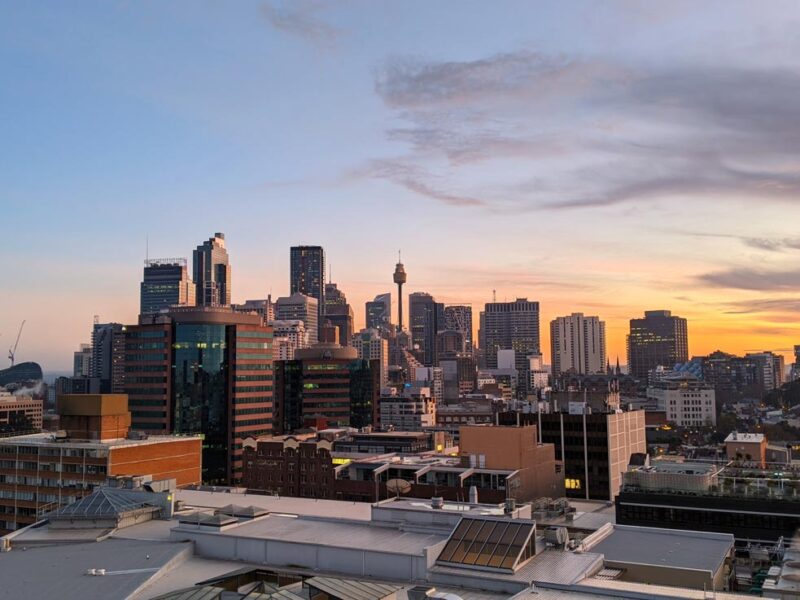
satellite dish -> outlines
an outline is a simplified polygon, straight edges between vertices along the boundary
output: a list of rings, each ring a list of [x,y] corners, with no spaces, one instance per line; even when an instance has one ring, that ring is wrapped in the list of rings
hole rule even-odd
[[[410,492],[412,487],[410,483],[403,479],[391,479],[387,481],[386,486],[388,491],[395,493],[397,498],[402,494],[406,494]]]

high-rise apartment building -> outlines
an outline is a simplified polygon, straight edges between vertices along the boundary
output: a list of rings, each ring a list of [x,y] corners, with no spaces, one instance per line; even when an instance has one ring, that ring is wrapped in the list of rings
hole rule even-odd
[[[526,377],[529,370],[528,356],[540,353],[539,303],[525,298],[519,298],[512,302],[494,302],[485,304],[485,309],[481,314],[480,344],[486,367],[492,369],[498,368],[497,354],[500,349],[510,349],[515,351],[515,364],[521,378]]]
[[[224,234],[217,232],[214,236],[197,247],[193,254],[193,277],[196,287],[196,306],[229,306],[231,302],[231,272],[228,253],[226,249]]]
[[[73,365],[73,377],[80,378],[88,378],[90,373],[92,353],[92,348],[91,344],[79,344],[79,350],[74,352]]]
[[[359,359],[370,361],[379,361],[381,372],[381,386],[388,386],[389,351],[388,340],[380,335],[380,332],[376,329],[364,329],[353,336],[351,344],[357,351]]]
[[[211,484],[237,484],[241,476],[242,439],[272,432],[272,382],[273,376],[272,327],[263,325],[260,315],[236,313],[230,307],[172,309],[166,314],[140,317],[140,325],[127,326],[125,358],[126,386],[134,428],[154,433],[200,433],[204,435],[203,454],[203,482]]]
[[[769,392],[782,386],[785,380],[785,359],[782,355],[767,351],[763,352],[746,354],[745,358],[753,361],[756,367],[756,384],[759,385],[764,392]]]
[[[471,305],[448,305],[444,307],[444,325],[443,329],[460,332],[462,334],[467,352],[472,352],[474,346],[473,341],[473,328],[472,309]]]
[[[379,294],[371,301],[366,302],[365,310],[366,328],[371,329],[385,330],[391,322],[391,293]]]
[[[299,293],[316,299],[317,303],[318,316],[317,321],[318,327],[324,323],[324,318],[326,305],[325,300],[325,256],[324,249],[320,246],[303,246],[291,246],[290,253],[290,294]]]
[[[659,310],[655,311],[646,311],[644,318],[630,319],[630,332],[627,339],[628,353],[628,366],[629,374],[638,379],[647,382],[648,372],[659,366],[672,367],[678,363],[688,361],[688,332],[687,319],[673,316],[669,310]]]
[[[432,366],[436,358],[436,335],[440,329],[444,329],[444,304],[436,302],[430,294],[422,292],[416,292],[409,295],[409,326],[412,345],[415,349],[418,358],[425,366]]]
[[[319,332],[319,322],[318,324],[319,313],[316,298],[295,291],[291,296],[278,298],[275,305],[275,314],[276,320],[286,321],[289,320],[301,320],[304,324],[307,337],[307,345],[309,346],[317,343]]]
[[[99,379],[99,389],[101,393],[123,393],[125,376],[124,366],[125,336],[124,325],[117,323],[95,323],[92,332],[92,353],[89,377]]]
[[[185,258],[146,259],[143,275],[143,279],[140,285],[140,314],[152,314],[161,312],[175,306],[195,306],[196,290],[195,284],[188,276],[187,262]]]
[[[574,313],[570,316],[557,318],[550,322],[551,334],[551,349],[552,373],[556,376],[562,373],[571,372],[578,374],[587,374],[604,372],[606,368],[606,350],[605,323],[595,316],[585,316],[581,313]]]

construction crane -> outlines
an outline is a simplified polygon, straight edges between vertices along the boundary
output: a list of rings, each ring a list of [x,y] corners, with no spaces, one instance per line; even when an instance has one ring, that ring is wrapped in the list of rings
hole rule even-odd
[[[24,319],[21,323],[15,343],[13,347],[9,349],[9,353],[8,356],[11,362],[11,366],[14,366],[15,359],[15,355],[19,342],[22,331],[26,321]]]

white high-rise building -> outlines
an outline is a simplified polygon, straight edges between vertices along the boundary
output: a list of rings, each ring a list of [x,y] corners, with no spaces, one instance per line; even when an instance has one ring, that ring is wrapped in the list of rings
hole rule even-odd
[[[579,374],[588,374],[605,372],[606,366],[606,352],[605,323],[595,316],[585,316],[581,313],[575,313],[566,317],[559,317],[551,321],[551,336],[552,372],[554,376],[570,371]]]
[[[273,333],[273,352],[275,360],[293,360],[295,350],[309,347],[309,333],[306,329],[304,322],[298,319],[292,319],[290,320],[278,320],[272,321]]]
[[[317,299],[297,292],[288,297],[284,297],[278,298],[275,304],[275,314],[276,320],[282,321],[289,320],[299,320],[303,321],[307,335],[307,343],[309,346],[317,343],[318,339],[318,304]]]
[[[381,387],[388,386],[388,377],[389,355],[388,340],[381,337],[380,332],[376,329],[363,329],[352,337],[351,341],[351,345],[357,350],[359,359],[366,360],[379,360],[381,373]]]

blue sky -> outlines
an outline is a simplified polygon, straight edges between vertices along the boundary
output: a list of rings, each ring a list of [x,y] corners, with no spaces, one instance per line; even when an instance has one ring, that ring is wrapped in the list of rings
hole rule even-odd
[[[609,354],[624,354],[625,321],[646,309],[669,308],[691,319],[690,351],[788,349],[800,340],[798,198],[800,7],[796,2],[236,2],[81,2],[0,3],[0,135],[0,195],[6,243],[1,255],[0,346],[14,336],[20,319],[27,319],[19,360],[38,360],[48,369],[69,368],[72,350],[87,339],[92,318],[134,322],[146,239],[152,256],[184,256],[215,231],[225,231],[234,267],[234,301],[287,292],[289,245],[300,243],[324,244],[337,281],[363,322],[363,301],[389,289],[397,249],[402,246],[410,291],[424,290],[447,302],[472,302],[476,312],[496,288],[499,299],[526,296],[543,302],[543,321],[574,311],[598,314],[609,322]]]

